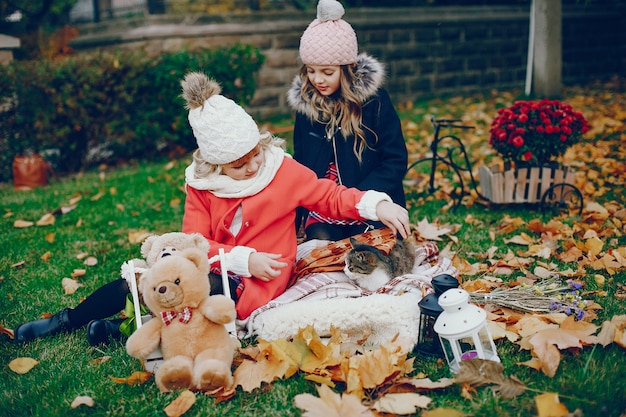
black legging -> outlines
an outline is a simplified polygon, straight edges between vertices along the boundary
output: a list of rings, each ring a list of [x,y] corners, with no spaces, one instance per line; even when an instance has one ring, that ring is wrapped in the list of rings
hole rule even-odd
[[[364,224],[350,225],[338,225],[326,223],[313,223],[306,228],[306,240],[319,239],[323,240],[338,241],[367,231],[368,225]]]
[[[70,321],[74,327],[80,327],[95,319],[104,319],[117,314],[125,307],[127,295],[130,291],[125,279],[121,278],[104,285],[97,289],[77,306],[68,312]]]
[[[97,289],[78,305],[74,309],[70,309],[68,313],[70,321],[76,329],[88,323],[92,320],[107,318],[117,314],[125,308],[127,295],[130,291],[125,279],[121,278],[104,285]],[[210,272],[211,294],[223,294],[223,288],[221,276]],[[236,301],[236,285],[231,283],[230,288],[231,298]]]

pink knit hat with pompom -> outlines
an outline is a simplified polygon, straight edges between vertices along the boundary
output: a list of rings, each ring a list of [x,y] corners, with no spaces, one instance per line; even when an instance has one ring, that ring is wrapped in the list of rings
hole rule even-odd
[[[356,34],[350,24],[340,18],[346,13],[343,7],[337,0],[320,0],[317,7],[317,18],[311,22],[301,37],[299,51],[302,62],[307,65],[343,65],[355,63],[357,59],[358,47]]]

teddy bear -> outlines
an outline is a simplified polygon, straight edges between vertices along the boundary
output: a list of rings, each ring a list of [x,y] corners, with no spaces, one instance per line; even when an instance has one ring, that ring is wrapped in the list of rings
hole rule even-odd
[[[155,264],[157,260],[170,255],[176,254],[185,249],[194,247],[204,251],[207,255],[210,245],[206,238],[199,233],[194,233],[190,234],[179,232],[172,232],[159,235],[150,235],[143,241],[140,251],[143,259],[133,259],[135,267],[146,268]]]
[[[234,300],[224,295],[210,295],[210,284],[208,279],[209,265],[206,252],[197,248],[187,248],[173,256],[162,257],[143,272],[139,281],[139,289],[146,305],[155,317],[131,334],[126,343],[126,348],[129,355],[142,360],[148,357],[159,345],[163,356],[163,362],[155,372],[155,382],[162,393],[178,389],[194,389],[204,391],[216,390],[220,388],[229,389],[233,384],[232,364],[235,352],[235,346],[225,325],[233,321],[236,316]]]
[[[208,241],[204,236],[199,233],[168,232],[161,235],[149,235],[143,242],[141,246],[140,252],[143,258],[135,258],[131,260],[133,267],[132,274],[129,268],[129,262],[122,264],[122,274],[130,287],[132,278],[136,281],[138,287],[142,272],[156,263],[160,259],[172,255],[176,255],[188,248],[197,248],[203,251],[208,256],[210,246]],[[126,313],[128,317],[122,324],[119,331],[127,337],[136,329],[135,320],[135,311],[130,311],[127,306]],[[145,305],[141,291],[139,291],[138,298],[141,305]],[[108,338],[108,335],[99,336],[100,339]]]

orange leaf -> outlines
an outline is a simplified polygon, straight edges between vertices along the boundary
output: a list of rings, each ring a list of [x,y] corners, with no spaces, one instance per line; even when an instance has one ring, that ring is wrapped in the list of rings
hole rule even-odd
[[[183,390],[177,398],[168,405],[164,410],[165,414],[169,417],[179,417],[188,411],[192,407],[196,400],[196,397],[194,393],[188,390]]]
[[[109,376],[112,381],[118,384],[138,385],[142,384],[146,382],[151,378],[153,374],[149,372],[143,371],[134,371],[130,376],[126,378],[122,378]]]
[[[12,340],[14,337],[14,333],[12,329],[7,329],[0,325],[0,334],[5,334],[9,336]]]

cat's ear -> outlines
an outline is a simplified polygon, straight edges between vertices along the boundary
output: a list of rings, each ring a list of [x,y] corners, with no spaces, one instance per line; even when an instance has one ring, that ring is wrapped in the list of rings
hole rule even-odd
[[[352,247],[353,248],[359,244],[359,241],[356,239],[352,237],[349,237],[349,241]]]

